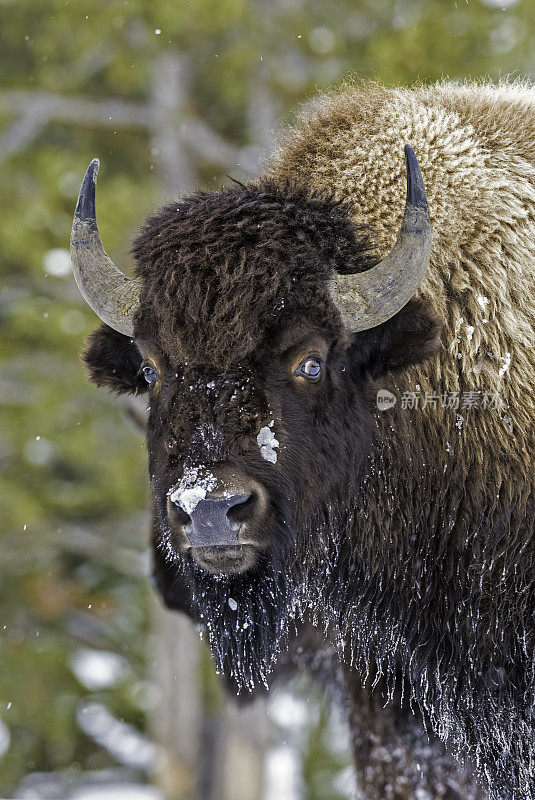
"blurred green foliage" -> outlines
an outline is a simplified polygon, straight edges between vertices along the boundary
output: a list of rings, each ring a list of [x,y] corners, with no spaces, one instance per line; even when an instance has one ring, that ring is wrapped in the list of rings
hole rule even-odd
[[[289,121],[300,102],[350,74],[396,84],[480,76],[531,75],[535,58],[535,3],[525,0],[240,0],[0,0],[0,158],[3,162],[0,190],[0,358],[0,407],[3,415],[0,433],[2,552],[0,563],[0,718],[9,729],[12,744],[0,760],[0,795],[10,795],[25,775],[38,770],[83,770],[114,765],[114,759],[79,728],[75,712],[90,692],[71,670],[71,657],[82,645],[111,650],[126,656],[131,669],[123,681],[97,695],[119,717],[142,729],[150,705],[145,684],[148,588],[136,565],[145,546],[147,494],[144,449],[117,403],[88,385],[77,355],[83,338],[95,324],[94,314],[84,305],[56,250],[66,248],[79,181],[90,158],[97,153],[104,163],[98,198],[101,235],[114,260],[128,270],[128,251],[134,232],[150,208],[162,198],[157,155],[142,124],[108,124],[54,113],[46,124],[34,126],[56,96],[85,101],[116,99],[145,105],[157,79],[158,58],[167,52],[182,52],[189,66],[190,84],[184,110],[209,124],[224,139],[240,146],[253,145],[258,137],[258,101],[268,105],[273,119]],[[339,754],[330,753],[323,715],[311,733],[303,762],[309,799],[330,800],[341,796],[330,779],[343,767]],[[225,172],[241,173],[234,163],[226,169],[197,162],[196,171],[208,188],[221,184]],[[33,93],[18,99],[15,91]]]

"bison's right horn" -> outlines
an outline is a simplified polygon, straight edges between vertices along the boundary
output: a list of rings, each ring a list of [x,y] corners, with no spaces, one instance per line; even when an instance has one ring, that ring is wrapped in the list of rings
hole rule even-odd
[[[408,144],[405,148],[407,172],[407,193],[403,220],[397,240],[391,252],[379,263],[367,271],[361,273],[336,275],[331,281],[329,287],[331,296],[337,307],[347,328],[353,333],[372,328],[388,320],[404,307],[415,293],[424,277],[429,262],[431,246],[431,228],[423,178],[414,152]]]
[[[95,206],[95,192],[99,163],[99,159],[92,159],[82,183],[74,216],[71,237],[71,257],[74,276],[81,293],[88,304],[105,323],[117,331],[128,336],[133,336],[133,315],[139,303],[139,282],[128,278],[114,264],[105,251],[101,241],[97,225]]]

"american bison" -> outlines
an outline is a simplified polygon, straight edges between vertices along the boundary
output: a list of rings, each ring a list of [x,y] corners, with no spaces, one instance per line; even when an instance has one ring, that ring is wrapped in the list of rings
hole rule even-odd
[[[351,85],[321,98],[286,134],[256,181],[169,202],[148,220],[133,245],[138,280],[127,279],[111,262],[100,243],[95,214],[96,160],[91,163],[83,183],[73,225],[72,254],[75,277],[86,300],[104,322],[90,337],[83,356],[93,382],[119,393],[148,393],[150,406],[147,434],[152,501],[155,579],[166,604],[188,612],[207,632],[214,659],[231,684],[248,692],[266,683],[296,624],[313,622],[336,650],[348,686],[359,776],[381,773],[361,790],[373,797],[415,797],[413,778],[392,775],[411,751],[411,714],[482,778],[491,798],[534,798],[535,579],[534,500],[535,90],[524,84],[443,84],[411,90]],[[406,146],[407,194],[403,212],[403,142]],[[431,793],[451,797],[458,791],[435,783]],[[374,754],[385,736],[387,756]],[[425,752],[437,758],[437,741]]]

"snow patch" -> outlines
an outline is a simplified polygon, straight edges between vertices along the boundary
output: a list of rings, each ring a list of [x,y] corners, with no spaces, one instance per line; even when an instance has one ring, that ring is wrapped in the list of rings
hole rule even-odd
[[[499,376],[502,377],[509,369],[511,362],[511,355],[508,351],[502,358],[501,356],[502,365],[499,370]]]
[[[80,648],[72,655],[70,663],[71,668],[79,682],[92,691],[100,690],[114,686],[124,680],[129,671],[128,663],[124,657],[110,651],[100,650],[89,648]]]
[[[54,248],[47,251],[43,258],[43,266],[46,273],[54,276],[55,277],[64,277],[72,273],[72,265],[69,250],[65,248]]]
[[[148,770],[154,767],[158,753],[158,749],[156,745],[139,732],[132,726],[117,719],[103,704],[95,702],[88,702],[80,705],[77,710],[76,715],[77,722],[82,731],[95,740],[99,745],[107,750],[119,763],[139,769]]]
[[[170,500],[181,507],[187,514],[191,514],[200,502],[205,499],[207,493],[215,488],[217,484],[217,479],[211,472],[202,470],[202,468],[193,467],[185,470],[184,474],[179,484],[175,489],[171,489],[168,494]]]
[[[267,461],[273,463],[277,463],[277,454],[274,449],[279,447],[279,442],[276,438],[272,429],[274,423],[272,420],[268,425],[261,428],[257,436],[257,442],[259,446],[262,457]]]
[[[0,718],[0,759],[8,751],[11,743],[11,736],[10,731],[7,725]]]

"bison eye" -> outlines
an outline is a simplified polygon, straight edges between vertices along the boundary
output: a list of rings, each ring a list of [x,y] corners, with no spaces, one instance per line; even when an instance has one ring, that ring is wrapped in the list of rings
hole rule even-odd
[[[318,381],[321,375],[322,363],[318,357],[308,357],[301,362],[301,363],[298,367],[295,374],[300,377],[303,377],[310,381]]]
[[[150,385],[154,384],[158,378],[158,373],[155,367],[151,365],[142,365],[142,371],[146,382]]]

